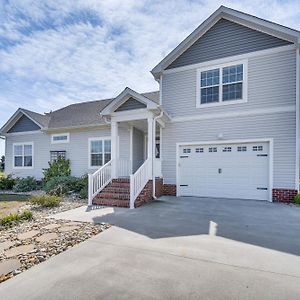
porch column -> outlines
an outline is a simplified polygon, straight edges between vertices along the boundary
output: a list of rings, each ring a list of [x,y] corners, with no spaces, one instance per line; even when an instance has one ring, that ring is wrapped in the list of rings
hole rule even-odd
[[[153,143],[153,117],[148,117],[148,134],[147,149],[148,157],[146,158],[150,159],[149,175],[149,179],[153,178],[152,177],[153,169],[153,148],[154,150]]]
[[[111,121],[111,150],[112,168],[112,178],[116,178],[118,177],[117,170],[118,150],[118,122],[114,121]]]

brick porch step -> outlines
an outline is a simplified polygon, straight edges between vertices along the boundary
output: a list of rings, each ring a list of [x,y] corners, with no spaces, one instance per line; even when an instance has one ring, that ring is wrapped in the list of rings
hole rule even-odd
[[[128,193],[111,193],[105,192],[105,189],[104,192],[99,193],[96,197],[96,198],[103,199],[112,199],[129,200],[130,198],[130,194]]]
[[[129,200],[110,199],[97,198],[96,197],[93,201],[93,204],[98,205],[109,206],[120,207],[129,208]]]

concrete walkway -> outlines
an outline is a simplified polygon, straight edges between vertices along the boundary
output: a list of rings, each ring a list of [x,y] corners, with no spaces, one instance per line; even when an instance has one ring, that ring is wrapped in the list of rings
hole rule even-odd
[[[57,218],[64,218],[76,221],[109,222],[116,225],[101,234],[45,262],[2,284],[0,290],[0,299],[159,299],[300,299],[300,208],[265,202],[234,200],[164,197],[160,200],[135,210],[106,208],[87,211],[84,207],[56,215]]]

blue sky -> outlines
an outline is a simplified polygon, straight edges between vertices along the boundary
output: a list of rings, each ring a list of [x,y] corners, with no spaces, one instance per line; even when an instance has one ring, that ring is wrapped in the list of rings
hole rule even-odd
[[[211,0],[207,1],[185,0],[162,1],[150,0],[51,0],[43,1],[21,0],[0,0],[0,128],[19,106],[42,113],[62,107],[71,103],[115,96],[127,86],[140,92],[156,90],[158,86],[149,71],[170,51],[215,10],[222,4],[264,18],[295,28],[300,30],[300,17],[299,0],[289,1],[275,1],[271,0],[259,1],[223,1]],[[4,144],[0,139],[0,155],[4,153]]]

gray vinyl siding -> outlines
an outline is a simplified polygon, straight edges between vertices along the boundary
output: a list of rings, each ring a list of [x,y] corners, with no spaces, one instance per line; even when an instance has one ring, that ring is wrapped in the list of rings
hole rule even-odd
[[[187,142],[194,142],[213,141],[217,140],[217,136],[222,132],[224,140],[241,139],[249,139],[274,138],[274,188],[295,188],[295,169],[296,145],[295,112],[290,113],[282,113],[230,118],[222,118],[206,120],[185,122],[168,123],[163,130],[162,157],[162,171],[165,183],[176,184],[176,143]]]
[[[217,59],[225,57],[237,55],[287,45],[292,43],[270,35],[260,32],[225,19],[221,19],[190,47],[173,62],[169,65],[167,69],[175,68]]]
[[[146,106],[145,104],[140,102],[133,98],[129,98],[128,100],[115,110],[118,111],[122,111],[131,110],[135,109],[146,108]]]
[[[70,142],[68,143],[51,144],[51,136],[52,135],[40,132],[33,134],[28,134],[12,136],[8,136],[6,139],[6,169],[5,171],[8,175],[12,173],[16,176],[24,177],[27,176],[33,176],[38,179],[42,178],[43,176],[42,170],[48,167],[48,162],[50,159],[50,151],[66,151],[66,157],[70,159],[72,175],[76,176],[80,176],[85,174],[94,172],[97,169],[89,169],[88,163],[89,155],[88,151],[89,143],[89,138],[106,137],[110,137],[111,133],[110,127],[109,126],[100,129],[81,131],[74,131],[70,132]],[[34,165],[34,169],[13,169],[13,143],[18,143],[21,142],[34,142],[34,158],[33,156]],[[127,129],[119,128],[120,158],[129,159],[129,153],[130,149],[129,142],[129,132]]]
[[[8,132],[11,133],[20,132],[33,131],[40,130],[40,127],[26,116],[24,115],[20,117],[20,118]]]
[[[133,142],[132,149],[133,163],[132,161],[133,167],[133,173],[141,166],[144,161],[144,133],[134,127],[133,128]]]
[[[162,103],[165,110],[173,117],[197,115],[207,115],[211,113],[222,113],[242,111],[246,111],[252,109],[257,109],[268,108],[280,105],[291,105],[295,104],[296,86],[296,57],[294,49],[287,51],[261,56],[252,57],[248,59],[248,102],[239,104],[214,107],[205,107],[196,108],[196,90],[197,68],[163,75],[162,86]]]

